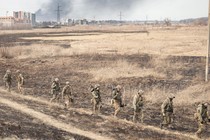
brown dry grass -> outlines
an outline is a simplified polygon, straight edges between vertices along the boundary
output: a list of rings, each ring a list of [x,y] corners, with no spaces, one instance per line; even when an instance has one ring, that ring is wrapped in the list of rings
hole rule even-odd
[[[89,70],[82,71],[93,75],[93,80],[98,81],[115,80],[122,77],[142,77],[151,76],[163,78],[167,75],[163,74],[169,69],[178,69],[182,67],[181,63],[172,64],[167,61],[165,61],[168,55],[204,56],[206,49],[206,40],[207,32],[206,27],[183,27],[170,30],[160,29],[150,29],[150,34],[134,33],[101,33],[90,35],[78,36],[79,32],[73,36],[64,36],[58,37],[56,32],[53,37],[51,33],[49,37],[32,38],[32,37],[24,39],[58,40],[56,41],[64,40],[68,40],[72,47],[68,48],[64,48],[54,45],[45,45],[35,44],[28,46],[17,46],[5,49],[9,55],[19,59],[26,58],[38,58],[56,56],[68,56],[84,54],[131,54],[139,54],[143,53],[150,54],[154,54],[159,57],[153,59],[152,62],[153,68],[149,69],[140,68],[134,63],[130,63],[125,60],[121,60],[104,65],[99,68],[93,68]],[[202,85],[192,86],[185,90],[177,94],[175,102],[179,104],[186,103],[192,103],[209,98],[203,90]],[[164,99],[168,94],[158,89],[151,89],[151,91],[146,95],[149,101],[154,102]],[[112,30],[132,30],[136,28],[138,29],[143,28],[139,26],[127,27],[129,26],[117,27],[91,27],[83,27],[79,30],[85,30],[98,29],[103,30],[107,29]],[[176,73],[171,77],[175,80],[180,80],[183,76]],[[74,31],[80,27],[67,28],[66,31]],[[55,31],[59,32],[66,29],[58,29],[54,30],[50,30],[49,32]],[[136,91],[136,89],[127,91],[133,95]],[[48,30],[46,28],[43,32]],[[199,98],[194,98],[198,96],[199,94]],[[161,67],[161,73],[159,70]],[[76,40],[72,42],[71,40]]]
[[[71,42],[72,50],[78,53],[91,53],[92,51],[105,54],[115,53],[122,54],[136,54],[140,53],[155,54],[163,56],[164,55],[176,55],[199,56],[203,56],[207,54],[205,53],[206,49],[207,31],[205,27],[199,27],[201,28],[193,27],[181,27],[183,28],[178,28],[170,30],[160,29],[154,29],[149,31],[149,35],[144,33],[102,33],[93,35],[79,36],[75,35],[75,36],[61,36],[57,37],[52,35],[47,37],[37,37],[23,38],[26,39],[57,40],[76,40],[73,42]],[[118,31],[122,28],[118,27]],[[141,28],[137,26],[136,29]],[[125,31],[124,27],[122,27]],[[133,29],[135,28],[130,28]]]
[[[117,78],[128,77],[142,77],[153,76],[159,78],[163,78],[166,76],[163,74],[158,73],[154,70],[156,69],[152,69],[140,68],[137,64],[133,63],[133,64],[128,62],[125,60],[118,60],[118,61],[110,63],[109,63],[98,68],[89,69],[89,70],[85,72],[87,72],[93,75],[94,79],[92,80],[97,81],[104,81],[109,80],[116,81]]]
[[[105,30],[112,30],[116,31],[125,30],[134,30],[136,27],[136,30],[142,30],[142,26],[109,26],[111,27],[106,26],[102,28],[97,27],[93,26],[81,27],[81,29],[76,26],[75,27],[58,29],[50,29],[26,31],[27,32],[45,32],[49,31],[49,33],[53,31],[58,32],[54,34],[46,34],[46,37],[29,37],[23,39],[28,39],[32,40],[36,39],[54,41],[67,41],[71,44],[71,48],[65,49],[55,45],[46,45],[34,44],[30,46],[17,46],[10,49],[9,53],[13,55],[17,58],[22,58],[56,56],[67,56],[85,54],[122,54],[130,54],[128,55],[145,53],[148,54],[153,54],[157,55],[161,57],[165,57],[169,55],[177,55],[198,56],[202,56],[206,55],[206,41],[207,31],[205,27],[185,27],[168,30],[160,28],[150,29],[150,34],[140,33],[94,33],[93,35],[89,35],[86,33],[73,33],[69,36],[56,36],[57,34],[64,35],[68,35],[64,33],[59,34],[62,31],[74,31],[78,29],[78,31],[82,30],[98,30],[96,29]],[[6,34],[10,33],[10,31],[5,31]]]
[[[201,84],[197,84],[197,85],[190,86],[186,89],[178,93],[177,92],[175,103],[179,105],[190,105],[200,102],[209,102],[210,98],[210,94],[209,93],[210,89],[208,84],[202,83]]]
[[[0,47],[0,58],[13,58],[14,57],[12,53],[13,52],[11,52],[9,47]]]
[[[68,56],[73,54],[74,53],[70,51],[70,49],[61,48],[60,46],[52,45],[47,45],[33,44],[35,45],[25,46],[17,46],[9,48],[7,48],[7,52],[15,58],[19,59],[34,58],[53,57],[54,56]]]

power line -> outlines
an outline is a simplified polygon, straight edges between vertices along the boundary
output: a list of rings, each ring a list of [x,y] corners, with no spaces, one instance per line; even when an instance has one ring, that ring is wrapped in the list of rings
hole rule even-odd
[[[119,19],[120,17],[120,22],[122,22],[122,18],[123,16],[121,11],[120,10]]]
[[[57,11],[56,9],[57,15],[57,23],[60,23],[60,12],[63,10],[60,9],[61,7],[58,2]]]

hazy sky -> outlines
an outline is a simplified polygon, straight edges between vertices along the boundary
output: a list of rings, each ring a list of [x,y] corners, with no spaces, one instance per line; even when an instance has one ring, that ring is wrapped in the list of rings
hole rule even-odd
[[[135,3],[136,4],[128,5],[127,9],[126,6],[131,0],[127,0],[126,4],[121,3],[117,9],[115,0],[107,0],[105,1],[109,1],[104,5],[99,6],[99,1],[104,2],[105,0],[1,0],[0,11],[0,16],[5,16],[8,10],[8,15],[12,15],[12,11],[17,11],[21,10],[31,12],[35,12],[40,9],[46,9],[43,7],[48,7],[50,1],[72,1],[69,4],[70,13],[64,15],[63,13],[62,18],[81,18],[94,19],[92,18],[101,19],[119,19],[119,14],[122,10],[122,19],[133,20],[145,20],[146,18],[154,20],[158,20],[163,19],[167,17],[173,20],[177,20],[181,19],[188,18],[204,17],[208,15],[208,0],[136,0]],[[54,8],[47,9],[49,10],[44,12],[46,16],[51,12],[56,16],[55,9],[56,11],[56,2]],[[94,6],[100,7],[98,9]],[[114,3],[112,6],[112,2]],[[65,7],[69,5],[65,5]],[[52,8],[52,3],[51,6]]]

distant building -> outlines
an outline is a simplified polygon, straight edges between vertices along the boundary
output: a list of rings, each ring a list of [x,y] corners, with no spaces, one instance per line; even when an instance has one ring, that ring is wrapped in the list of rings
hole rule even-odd
[[[36,25],[36,15],[32,13],[28,12],[21,11],[15,12],[14,10],[13,14],[13,18],[12,16],[6,17],[0,17],[0,28],[7,28],[11,27],[12,29],[19,28],[17,29],[24,28],[31,28],[31,27]]]
[[[31,14],[31,20],[32,26],[35,26],[36,24],[36,14]]]
[[[11,16],[9,17],[0,17],[0,26],[7,27],[9,27],[14,26],[15,22],[15,18]]]
[[[84,25],[88,25],[88,23],[87,19],[80,19],[82,20],[77,20],[76,19],[75,24]]]
[[[33,13],[20,11],[18,12],[13,12],[13,16],[15,19],[17,23],[23,23],[28,24],[26,23],[31,24],[34,26],[36,23],[36,15]]]

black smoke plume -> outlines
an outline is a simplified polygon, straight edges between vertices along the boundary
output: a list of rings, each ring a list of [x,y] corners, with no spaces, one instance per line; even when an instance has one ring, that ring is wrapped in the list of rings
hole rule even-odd
[[[119,13],[121,12],[125,13],[125,14],[130,12],[134,8],[135,8],[145,0],[50,0],[49,2],[44,5],[36,12],[37,16],[37,19],[43,21],[52,20],[56,21],[57,17],[56,11],[58,2],[61,7],[62,11],[61,12],[61,18],[91,18],[95,17],[99,19],[111,19],[115,18],[119,19]]]

